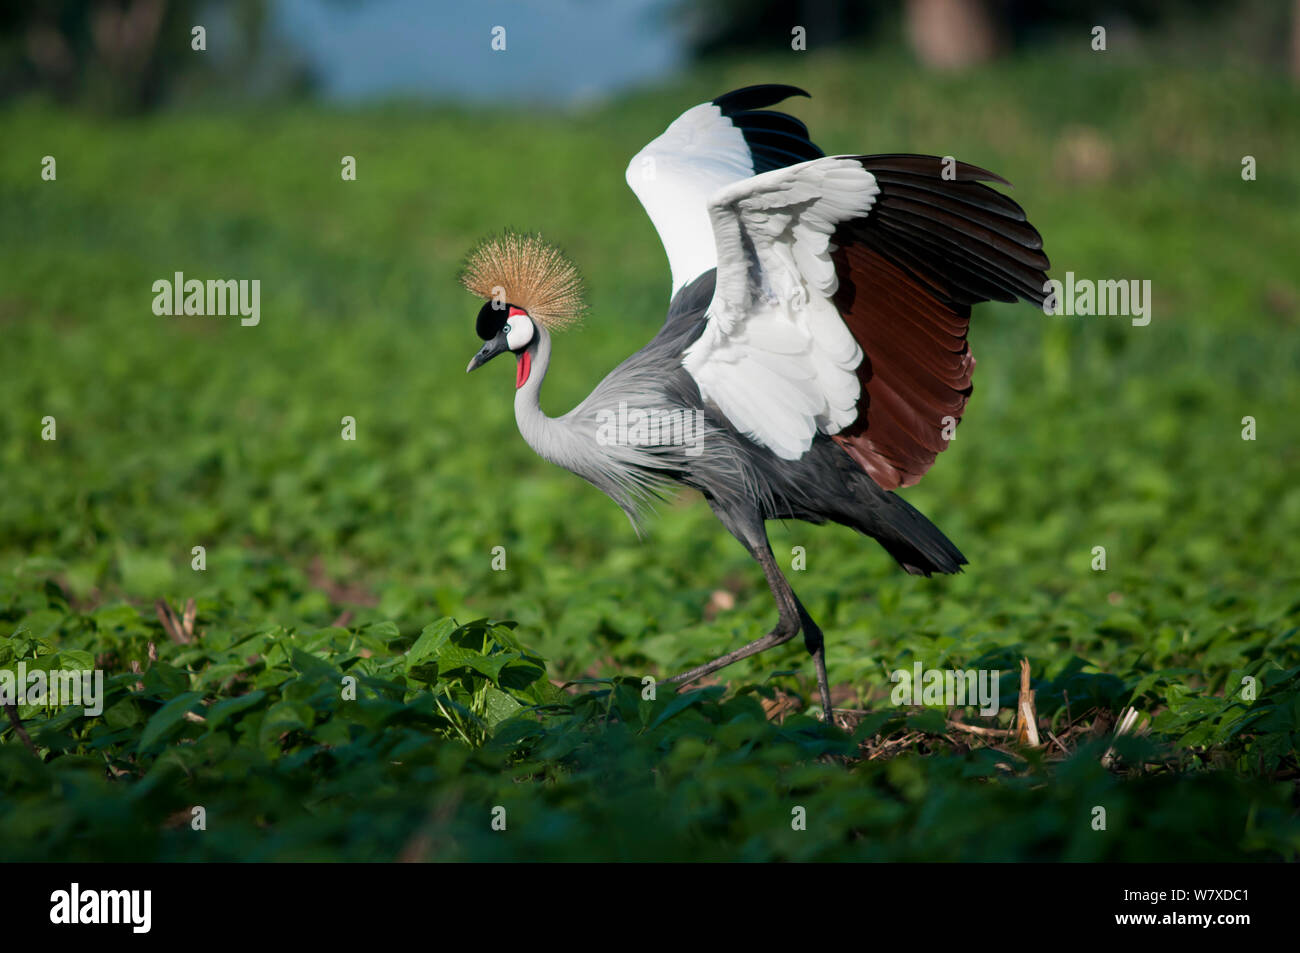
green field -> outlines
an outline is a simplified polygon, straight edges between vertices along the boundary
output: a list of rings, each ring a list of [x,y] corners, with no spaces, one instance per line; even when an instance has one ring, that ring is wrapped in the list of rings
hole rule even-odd
[[[580,113],[283,107],[107,121],[25,102],[0,113],[0,668],[104,668],[109,691],[106,711],[19,706],[39,759],[0,721],[0,859],[449,859],[1294,860],[1300,851],[1298,800],[1300,436],[1300,112],[1294,87],[1251,71],[1054,52],[947,79],[885,55],[746,60]],[[454,280],[461,256],[478,237],[506,226],[544,231],[584,268],[592,311],[582,328],[559,338],[542,405],[561,414],[658,328],[667,304],[668,270],[654,230],[622,179],[627,159],[685,108],[735,86],[772,81],[804,85],[814,98],[790,104],[826,151],[946,153],[1004,174],[1044,236],[1054,276],[1150,279],[1154,305],[1149,327],[1114,317],[1048,317],[1029,306],[981,306],[972,325],[976,389],[957,438],[921,485],[904,492],[971,560],[959,577],[909,578],[875,543],[841,527],[771,526],[779,559],[804,546],[808,568],[790,579],[827,636],[830,678],[857,725],[847,734],[818,721],[812,670],[799,641],[728,669],[705,691],[642,701],[641,677],[669,675],[767,632],[776,614],[759,570],[692,493],[662,505],[644,541],[596,489],[536,458],[515,431],[507,361],[466,378],[477,305]],[[946,711],[891,705],[889,672],[902,668],[1000,668],[1007,726],[1021,657],[1031,663],[1039,713],[1058,741],[1036,751],[952,730]],[[261,322],[153,315],[153,281],[185,276],[261,280]],[[196,641],[171,642],[153,605],[197,600]],[[1131,704],[1146,727],[1102,767],[1114,720]],[[341,156],[357,157],[358,181],[340,181]],[[40,180],[41,156],[57,158],[57,181]],[[1258,180],[1242,181],[1242,156],[1256,157]],[[343,417],[356,418],[356,441],[340,439]],[[206,570],[191,569],[192,547],[206,547]]]

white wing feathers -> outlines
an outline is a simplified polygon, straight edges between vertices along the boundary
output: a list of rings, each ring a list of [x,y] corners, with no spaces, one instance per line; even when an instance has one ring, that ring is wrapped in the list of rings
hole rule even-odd
[[[753,160],[743,134],[717,106],[707,102],[689,109],[631,160],[625,179],[648,213],[668,254],[674,293],[715,265],[715,247],[707,208],[710,198],[724,186],[754,176]]]
[[[832,434],[855,422],[861,387],[856,372],[864,354],[831,300],[838,286],[830,239],[839,223],[867,215],[880,191],[874,176],[851,157],[826,157],[775,170],[722,186],[705,203],[716,249],[717,282],[704,333],[686,350],[683,362],[706,400],[712,400],[738,430],[784,459],[796,459],[806,452],[818,430]],[[665,229],[650,211],[662,236]],[[674,264],[674,286],[680,276]]]

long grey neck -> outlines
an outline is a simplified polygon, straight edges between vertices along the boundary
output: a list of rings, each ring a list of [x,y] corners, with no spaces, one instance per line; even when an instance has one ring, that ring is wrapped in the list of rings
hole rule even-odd
[[[662,404],[665,396],[650,383],[631,384],[611,373],[582,403],[564,416],[551,418],[540,408],[540,389],[551,358],[551,335],[538,324],[536,341],[531,346],[531,364],[528,379],[515,395],[515,413],[518,430],[533,450],[544,459],[584,478],[613,499],[623,509],[639,532],[638,514],[651,491],[668,480],[654,476],[655,467],[681,469],[684,457],[673,446],[657,452],[622,442],[601,440],[602,412],[608,412],[622,400],[636,407],[653,407]]]
[[[542,382],[548,368],[551,352],[551,339],[545,328],[538,324],[536,328],[537,337],[531,349],[531,364],[529,376],[525,384],[516,391],[514,406],[517,425],[521,434],[533,450],[548,461],[566,467],[566,461],[559,459],[564,443],[561,432],[564,426],[561,420],[548,417],[540,408],[540,391]]]

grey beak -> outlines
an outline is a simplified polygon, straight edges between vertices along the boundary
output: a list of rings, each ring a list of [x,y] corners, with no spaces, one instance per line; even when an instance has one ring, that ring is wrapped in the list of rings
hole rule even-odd
[[[499,335],[489,341],[476,353],[467,366],[467,373],[472,371],[486,363],[494,357],[508,350],[504,335]]]

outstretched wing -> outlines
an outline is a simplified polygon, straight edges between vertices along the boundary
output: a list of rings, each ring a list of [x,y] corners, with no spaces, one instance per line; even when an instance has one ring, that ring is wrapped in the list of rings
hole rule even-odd
[[[705,400],[711,400],[738,430],[783,458],[794,459],[806,452],[819,429],[833,434],[856,420],[860,385],[856,374],[864,353],[831,301],[839,285],[829,243],[838,225],[867,215],[879,190],[873,176],[854,159],[835,156],[767,172],[723,188],[707,203],[718,258],[716,286],[703,333],[685,352],[682,364],[694,378]]]
[[[716,265],[714,242],[707,209],[707,202],[720,188],[763,172],[819,157],[824,153],[809,140],[807,128],[792,116],[764,109],[793,95],[808,96],[805,91],[789,85],[766,84],[736,90],[688,110],[632,159],[625,174],[629,185],[645,208],[665,247],[672,275],[673,293]]]
[[[981,179],[1003,180],[971,165],[925,156],[844,156],[820,159],[753,177],[720,190],[708,204],[717,248],[717,286],[704,333],[687,351],[683,363],[702,391],[740,431],[786,460],[806,453],[818,431],[830,434],[884,489],[916,483],[946,445],[945,430],[959,420],[970,391],[974,361],[966,341],[971,303],[987,300],[1042,300],[1047,262],[1039,237],[1016,202],[980,183]]]

